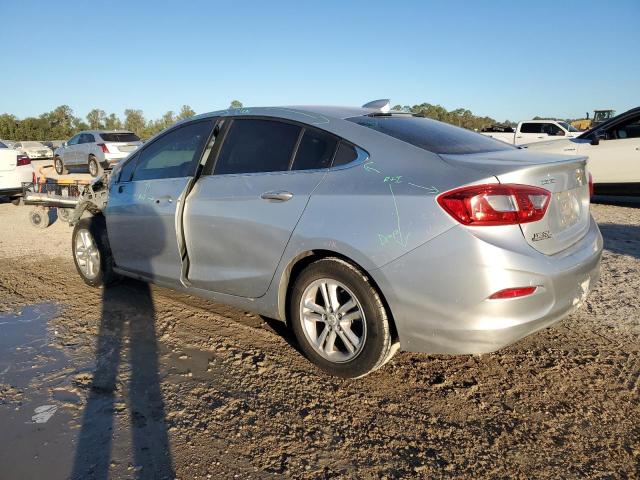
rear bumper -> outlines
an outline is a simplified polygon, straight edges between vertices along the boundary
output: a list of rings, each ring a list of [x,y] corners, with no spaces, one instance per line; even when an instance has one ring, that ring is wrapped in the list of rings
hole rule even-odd
[[[603,241],[595,220],[591,219],[589,230],[581,240],[564,251],[550,256],[542,254],[529,247],[515,251],[505,250],[471,235],[462,227],[455,227],[424,245],[371,273],[383,292],[393,315],[403,350],[419,352],[455,354],[487,353],[500,349],[538,330],[549,326],[565,317],[581,305],[589,291],[598,281]],[[488,300],[490,295],[502,289],[529,285],[539,287],[531,296],[505,300]]]

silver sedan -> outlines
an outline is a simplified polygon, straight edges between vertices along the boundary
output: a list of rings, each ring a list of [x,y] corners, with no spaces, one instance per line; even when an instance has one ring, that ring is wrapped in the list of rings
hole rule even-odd
[[[590,213],[590,183],[585,158],[531,153],[454,126],[400,112],[390,112],[383,101],[363,108],[301,107],[231,109],[194,117],[159,134],[113,169],[108,185],[108,201],[90,217],[79,220],[74,228],[73,252],[78,272],[90,286],[109,285],[126,275],[249,310],[286,322],[294,331],[303,353],[323,370],[342,377],[360,377],[382,366],[398,350],[455,354],[492,352],[560,320],[580,306],[598,278],[603,239]]]

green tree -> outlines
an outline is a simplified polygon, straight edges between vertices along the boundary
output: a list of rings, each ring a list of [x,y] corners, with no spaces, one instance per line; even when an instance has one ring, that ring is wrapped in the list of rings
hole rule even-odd
[[[140,137],[144,137],[146,122],[142,110],[138,109],[126,109],[124,112],[125,115],[124,128],[131,131],[135,133]]]
[[[196,115],[196,113],[191,107],[187,105],[183,105],[176,119],[179,120],[183,120],[192,117]]]
[[[112,130],[123,129],[122,122],[119,117],[118,117],[113,113],[110,114],[110,115],[106,117],[104,121],[104,125],[105,129]]]
[[[105,111],[97,108],[93,108],[86,116],[88,124],[91,129],[100,129],[104,128],[106,117]]]
[[[242,108],[243,106],[242,102],[241,102],[238,100],[232,100],[229,107],[233,109]]]

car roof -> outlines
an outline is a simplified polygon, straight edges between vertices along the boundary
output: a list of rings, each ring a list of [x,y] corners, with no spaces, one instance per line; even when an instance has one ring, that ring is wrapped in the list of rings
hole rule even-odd
[[[360,107],[338,106],[300,105],[293,105],[291,106],[251,107],[233,108],[205,113],[189,119],[206,118],[218,116],[242,116],[246,115],[257,116],[269,116],[287,118],[298,117],[302,116],[314,120],[312,123],[316,123],[324,117],[328,119],[343,119],[375,113],[379,113],[379,109],[364,108]]]
[[[134,133],[128,130],[119,130],[115,129],[117,130],[86,130],[79,132],[78,133],[78,134],[87,133],[95,134],[110,133]]]

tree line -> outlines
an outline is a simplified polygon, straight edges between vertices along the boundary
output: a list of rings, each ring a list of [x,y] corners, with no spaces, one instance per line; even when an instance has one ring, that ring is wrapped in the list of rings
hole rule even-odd
[[[113,113],[107,114],[103,109],[95,108],[88,113],[85,118],[76,117],[72,109],[65,104],[37,117],[28,117],[20,120],[14,115],[6,113],[0,115],[0,139],[11,140],[66,140],[82,130],[97,129],[123,129],[132,131],[145,140],[178,121],[191,117],[196,114],[190,106],[184,104],[179,112],[169,111],[157,119],[146,119],[141,109],[125,109],[123,119]],[[474,115],[469,109],[459,108],[450,111],[440,105],[422,103],[411,106],[396,105],[392,109],[413,113],[461,127],[473,130],[480,130],[485,127],[498,123],[494,118]],[[244,105],[237,100],[233,100],[229,108],[240,108]],[[516,126],[515,122],[504,120],[501,124]]]
[[[61,105],[53,110],[42,114],[37,117],[28,117],[20,120],[14,115],[8,113],[0,114],[0,139],[17,141],[24,140],[42,141],[47,140],[66,140],[82,130],[111,130],[122,129],[134,132],[141,138],[145,139],[150,137],[177,122],[196,115],[195,111],[188,105],[183,105],[177,114],[173,111],[168,111],[158,119],[146,119],[142,110],[138,109],[125,109],[124,114],[124,120],[114,113],[107,114],[104,110],[97,108],[92,109],[84,119],[76,116],[71,108],[67,105]],[[242,108],[242,102],[235,100],[231,102],[230,108]]]

